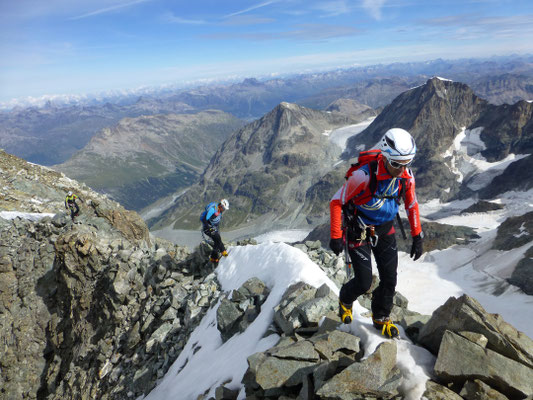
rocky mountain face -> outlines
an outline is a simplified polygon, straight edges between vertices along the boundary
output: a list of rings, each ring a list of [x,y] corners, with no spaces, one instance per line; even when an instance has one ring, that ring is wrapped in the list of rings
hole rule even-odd
[[[513,105],[495,106],[476,96],[470,88],[464,84],[434,78],[429,80],[426,84],[403,93],[390,104],[362,134],[350,139],[345,156],[354,158],[359,150],[375,146],[385,131],[395,126],[408,130],[416,140],[418,149],[413,168],[416,172],[417,186],[417,193],[421,199],[438,198],[445,200],[460,196],[472,196],[472,191],[468,187],[475,174],[464,165],[472,162],[465,156],[472,156],[478,152],[490,162],[502,160],[510,154],[531,154],[531,135],[533,134],[531,112],[533,105],[523,100]],[[477,128],[481,132],[479,137],[483,144],[480,149],[468,149],[472,154],[460,154],[460,148],[453,143],[465,129],[471,132]],[[521,173],[514,181],[522,180],[522,185],[513,185],[517,189],[530,188],[532,181]],[[490,184],[490,193],[494,195],[506,189]],[[500,179],[507,180],[511,175],[506,169]],[[523,159],[520,163],[530,163],[529,159]],[[507,169],[513,169],[514,163],[509,165]],[[467,137],[464,146],[468,148]]]
[[[327,135],[334,128],[358,122],[357,117],[351,117],[338,113],[316,111],[288,103],[281,103],[268,114],[231,135],[217,152],[206,169],[199,183],[193,186],[177,200],[175,204],[156,220],[151,222],[153,227],[160,227],[172,223],[179,227],[197,228],[199,212],[208,202],[225,197],[230,198],[232,212],[225,217],[225,223],[236,226],[259,217],[269,221],[302,218],[301,208],[307,190],[317,178],[317,171],[328,172],[340,154],[341,149],[329,141]]]
[[[138,210],[162,197],[194,183],[203,171],[215,152],[231,133],[241,127],[243,123],[232,115],[214,110],[210,110],[194,114],[163,114],[124,119],[111,128],[106,128],[93,137],[85,147],[64,163],[53,167],[68,176],[85,183],[94,189],[107,194],[128,208]]]
[[[201,249],[192,254],[186,249],[150,236],[147,227],[137,214],[57,172],[24,161],[1,151],[0,156],[0,210],[0,327],[0,339],[3,344],[0,350],[0,398],[8,400],[26,398],[53,399],[95,398],[104,399],[129,399],[132,393],[138,395],[148,393],[177,357],[197,323],[219,295],[218,286],[207,262],[209,250]],[[63,211],[66,190],[72,190],[84,200],[78,221],[74,225]]]
[[[351,99],[376,109],[387,105],[399,95],[413,87],[417,86],[424,83],[428,77],[424,75],[414,77],[396,76],[385,78],[374,78],[355,82],[347,86],[328,88],[312,96],[306,98],[299,101],[299,104],[308,107],[318,109],[323,109],[327,108],[329,104],[339,99]]]

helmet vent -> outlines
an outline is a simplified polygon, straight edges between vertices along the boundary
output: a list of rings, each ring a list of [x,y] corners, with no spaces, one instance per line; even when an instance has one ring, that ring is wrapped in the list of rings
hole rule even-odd
[[[392,149],[397,151],[394,141],[388,137],[385,138],[387,143]]]

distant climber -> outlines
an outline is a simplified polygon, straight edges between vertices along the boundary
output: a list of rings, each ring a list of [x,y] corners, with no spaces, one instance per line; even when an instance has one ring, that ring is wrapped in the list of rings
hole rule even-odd
[[[353,165],[346,175],[346,181],[330,201],[330,248],[338,255],[344,250],[353,267],[354,277],[342,286],[339,295],[339,314],[343,323],[349,324],[352,320],[352,305],[355,300],[370,289],[372,281],[371,253],[374,253],[380,280],[379,285],[373,292],[371,305],[373,325],[385,335],[392,337],[399,336],[399,331],[390,318],[397,279],[398,256],[393,221],[398,213],[400,201],[404,200],[411,230],[412,242],[410,256],[417,260],[423,254],[423,236],[419,216],[419,208],[415,192],[415,179],[410,167],[416,153],[416,144],[411,135],[403,129],[394,128],[387,131],[379,143],[380,150],[370,150],[360,153],[359,163]],[[360,162],[366,157],[374,157],[374,161]]]
[[[79,207],[77,203],[76,204],[76,200],[80,200],[83,204],[83,200],[77,196],[71,191],[69,191],[65,199],[65,207],[68,211],[69,208],[71,212],[71,218],[73,222],[75,219],[75,217],[79,215]]]
[[[218,227],[220,223],[223,212],[229,209],[229,203],[227,199],[222,199],[219,203],[215,202],[210,202],[202,213],[200,219],[202,223],[202,232],[213,240],[213,249],[209,260],[216,265],[219,261],[221,255],[224,257],[228,255],[220,235]]]

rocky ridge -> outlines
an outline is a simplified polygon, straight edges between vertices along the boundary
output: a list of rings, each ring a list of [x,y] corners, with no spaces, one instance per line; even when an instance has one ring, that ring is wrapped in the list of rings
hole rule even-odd
[[[188,337],[202,316],[219,296],[219,289],[208,262],[205,247],[192,254],[186,249],[150,236],[147,227],[137,214],[69,179],[61,174],[0,152],[1,163],[0,182],[3,191],[0,205],[4,211],[0,212],[0,319],[2,348],[0,354],[0,397],[7,399],[34,398],[44,399],[91,398],[127,399],[134,393],[147,393],[165,372],[187,342]],[[62,209],[66,190],[72,190],[84,200],[77,222],[73,223]]]

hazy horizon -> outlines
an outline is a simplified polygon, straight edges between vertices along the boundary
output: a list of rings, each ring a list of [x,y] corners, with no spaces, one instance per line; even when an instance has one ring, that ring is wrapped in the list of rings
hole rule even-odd
[[[83,0],[75,2],[65,0],[0,2],[0,55],[0,104],[16,99],[58,95],[83,95],[165,85],[184,85],[195,82],[274,76],[356,66],[422,61],[436,59],[480,58],[533,53],[533,3],[525,0],[457,0],[428,2],[421,0],[333,0],[329,1],[303,0],[271,0],[219,2],[215,0],[191,3],[162,0]]]

